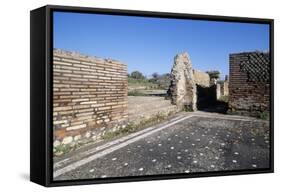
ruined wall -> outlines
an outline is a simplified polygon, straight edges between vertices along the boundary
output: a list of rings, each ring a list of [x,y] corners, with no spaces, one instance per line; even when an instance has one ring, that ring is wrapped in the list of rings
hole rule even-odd
[[[230,111],[253,112],[253,113],[257,112],[268,111],[270,106],[269,100],[270,94],[270,70],[269,53],[259,52],[246,52],[244,53],[231,54],[229,58],[230,66],[229,89],[229,103]]]
[[[215,90],[216,94],[215,92],[216,98],[217,100],[220,99],[221,95],[222,97],[221,89],[221,85],[220,84],[216,84],[215,86],[214,84],[216,91]]]
[[[196,82],[195,84],[193,73],[191,61],[188,54],[185,52],[186,53],[179,54],[175,56],[174,61],[173,67],[171,71],[171,83],[168,92],[169,96],[170,94],[172,104],[175,104],[180,107],[186,107],[191,110],[196,110],[196,103],[197,99],[196,92]]]
[[[193,72],[194,80],[196,84],[201,86],[208,87],[210,86],[210,78],[208,73],[207,75],[207,73],[196,70],[193,70]]]
[[[86,56],[76,53],[68,52],[60,50],[54,50],[53,65],[53,116],[54,138],[54,145],[56,146],[60,144],[68,144],[72,142],[84,137],[89,138],[98,139],[106,128],[107,125],[113,122],[120,122],[124,120],[128,117],[127,106],[128,101],[127,96],[127,66],[124,64],[114,60]]]
[[[229,94],[229,82],[227,81],[225,81],[222,86],[222,95],[224,96],[228,96]]]
[[[223,83],[221,83],[221,96],[228,96],[229,94],[229,79],[227,74],[225,77],[225,81],[224,79]]]

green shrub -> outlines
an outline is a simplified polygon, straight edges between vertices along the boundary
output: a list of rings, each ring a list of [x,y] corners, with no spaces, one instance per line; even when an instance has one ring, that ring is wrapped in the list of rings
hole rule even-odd
[[[59,155],[67,153],[71,151],[72,149],[73,148],[69,145],[64,145],[62,144],[56,147],[54,147],[54,151],[53,151],[55,156],[59,156]]]
[[[133,71],[130,75],[131,78],[138,79],[145,79],[144,75],[140,72],[138,71]]]
[[[183,111],[188,112],[193,112],[193,110],[191,105],[184,105],[183,107]]]
[[[265,112],[259,112],[257,115],[257,117],[264,120],[268,120],[269,118],[269,113],[264,111]]]

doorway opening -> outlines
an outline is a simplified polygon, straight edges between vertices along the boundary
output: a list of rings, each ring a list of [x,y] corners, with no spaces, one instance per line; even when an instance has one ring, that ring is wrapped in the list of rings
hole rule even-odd
[[[228,104],[226,102],[218,100],[217,97],[217,89],[216,85],[211,85],[213,86],[207,87],[201,86],[197,84],[196,86],[197,96],[197,109],[200,111],[211,112],[222,113],[226,113],[228,108]]]

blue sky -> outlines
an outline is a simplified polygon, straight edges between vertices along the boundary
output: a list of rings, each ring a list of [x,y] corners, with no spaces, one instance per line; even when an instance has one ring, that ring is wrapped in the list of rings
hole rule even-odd
[[[222,77],[227,74],[229,69],[228,58],[230,53],[259,50],[264,51],[269,51],[269,25],[263,24],[236,23],[190,20],[154,18],[104,15],[60,12],[54,12],[54,48],[58,48],[82,53],[88,55],[115,59],[123,62],[128,65],[128,73],[137,70],[148,76],[155,72],[161,73],[170,73],[175,54],[187,51],[189,54],[194,68],[202,71],[211,70],[218,70],[222,73]]]

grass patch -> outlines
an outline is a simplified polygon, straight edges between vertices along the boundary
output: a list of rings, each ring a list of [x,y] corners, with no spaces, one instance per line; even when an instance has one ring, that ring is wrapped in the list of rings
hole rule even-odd
[[[125,135],[135,132],[139,130],[156,124],[161,122],[171,115],[173,113],[171,112],[167,113],[169,114],[159,113],[149,118],[142,119],[142,120],[137,123],[130,122],[130,123],[125,126],[125,127],[113,132],[109,132],[105,133],[102,137],[102,139],[110,139],[118,136]]]
[[[262,112],[258,111],[232,111],[229,110],[227,113],[227,114],[232,115],[238,115],[242,116],[240,115],[244,116],[253,117],[264,120],[269,120],[270,114],[269,116],[269,112],[265,111]]]
[[[62,144],[56,147],[54,147],[54,153],[56,156],[60,156],[59,155],[67,153],[71,151],[72,149],[73,151],[73,147],[72,147],[69,145],[64,145]]]
[[[135,90],[131,91],[129,91],[128,94],[128,96],[148,96],[148,95],[142,92]]]
[[[195,110],[193,110],[191,105],[184,105],[183,107],[183,111],[188,112],[192,112]]]
[[[264,120],[269,120],[269,113],[264,111],[265,112],[258,112],[257,114],[257,118]]]
[[[160,89],[159,85],[148,81],[147,79],[138,79],[130,78],[129,76],[128,81],[128,86],[131,87],[146,87],[144,88],[148,90],[151,89]]]

